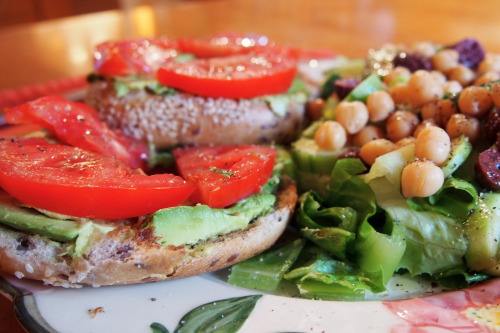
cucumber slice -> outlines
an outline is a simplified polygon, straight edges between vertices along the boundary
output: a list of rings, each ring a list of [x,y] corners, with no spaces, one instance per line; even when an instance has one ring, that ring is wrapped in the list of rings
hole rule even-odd
[[[466,160],[469,156],[472,151],[472,145],[467,137],[461,136],[456,138],[451,141],[451,149],[450,154],[448,159],[441,168],[443,172],[445,178],[452,175]]]
[[[330,175],[333,169],[333,167],[338,157],[345,149],[340,149],[336,151],[322,150],[318,147],[314,140],[310,138],[301,138],[292,144],[292,156],[298,171],[320,174],[325,174]]]
[[[465,224],[465,230],[468,236],[469,244],[465,257],[467,264],[471,269],[479,271],[488,270],[496,273],[500,275],[499,271],[492,268],[498,267],[500,263],[500,248],[499,244],[500,238],[500,193],[488,192],[482,195],[475,211],[470,216]]]
[[[365,102],[370,94],[376,91],[384,89],[384,85],[379,76],[375,74],[372,74],[366,78],[361,82],[346,96],[344,100],[349,101],[361,101]]]

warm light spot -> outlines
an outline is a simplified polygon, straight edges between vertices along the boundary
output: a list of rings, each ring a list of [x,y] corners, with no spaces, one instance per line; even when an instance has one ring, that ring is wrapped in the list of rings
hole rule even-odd
[[[155,20],[154,9],[150,6],[139,6],[134,9],[132,14],[133,22],[135,27],[135,31],[138,35],[143,36],[151,36],[155,35],[156,30],[155,25],[156,21]]]

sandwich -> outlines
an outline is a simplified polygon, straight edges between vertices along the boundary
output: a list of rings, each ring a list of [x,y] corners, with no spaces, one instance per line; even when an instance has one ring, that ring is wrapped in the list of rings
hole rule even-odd
[[[293,213],[298,198],[294,182],[282,174],[286,160],[274,146],[242,145],[203,145],[179,147],[170,151],[175,158],[174,166],[159,172],[146,163],[151,159],[150,143],[132,138],[100,121],[98,113],[88,105],[56,96],[47,96],[4,111],[6,120],[11,126],[0,133],[0,150],[2,155],[0,179],[0,270],[18,277],[39,280],[50,285],[68,287],[118,285],[158,281],[184,277],[214,271],[246,259],[270,247],[282,234]],[[24,133],[23,126],[38,126],[38,131]]]
[[[94,53],[94,71],[89,77],[89,87],[85,102],[95,108],[103,120],[112,127],[122,130],[125,134],[153,145],[157,149],[169,149],[180,145],[233,144],[289,143],[294,140],[307,123],[305,105],[309,91],[297,75],[298,52],[291,48],[277,45],[265,36],[249,34],[223,34],[203,39],[193,38],[168,39],[159,37],[105,42],[96,47]]]

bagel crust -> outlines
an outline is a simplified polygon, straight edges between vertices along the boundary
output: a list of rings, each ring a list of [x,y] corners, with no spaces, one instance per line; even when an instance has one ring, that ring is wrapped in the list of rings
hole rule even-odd
[[[247,228],[207,240],[194,246],[163,246],[158,243],[151,227],[139,229],[129,226],[121,226],[106,234],[97,233],[83,256],[72,258],[68,250],[69,244],[55,242],[47,238],[18,231],[0,225],[0,270],[22,278],[40,280],[49,285],[69,287],[135,284],[179,278],[200,274],[217,270],[247,259],[271,247],[284,231],[293,214],[297,200],[296,186],[292,180],[285,180],[277,195],[276,210],[251,222]]]
[[[285,115],[279,115],[270,108],[268,102],[260,99],[234,99],[203,97],[181,92],[169,95],[162,95],[150,93],[145,89],[132,89],[124,96],[118,97],[115,91],[112,79],[93,81],[89,87],[84,101],[98,111],[101,117],[110,127],[120,129],[127,135],[155,145],[157,149],[170,148],[181,145],[233,144],[288,143],[295,139],[305,125],[305,105],[290,98]]]

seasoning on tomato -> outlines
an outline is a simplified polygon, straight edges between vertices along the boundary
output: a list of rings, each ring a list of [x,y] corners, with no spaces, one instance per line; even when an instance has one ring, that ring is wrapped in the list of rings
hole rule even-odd
[[[41,137],[23,140],[7,139],[0,139],[0,150],[2,154],[0,161],[0,187],[16,199],[29,206],[67,215],[86,218],[115,219],[136,217],[155,212],[159,209],[176,206],[184,202],[193,193],[194,187],[179,177],[171,174],[146,175],[138,170],[134,170],[112,157],[61,144],[51,144]]]
[[[269,50],[256,53],[193,60],[182,62],[170,62],[158,70],[157,78],[160,83],[166,86],[203,96],[212,97],[237,98],[252,98],[265,95],[284,93],[289,89],[296,75],[296,58],[287,51],[270,48]]]
[[[196,188],[190,200],[196,203],[206,204],[211,207],[219,208],[226,207],[260,191],[262,187],[268,180],[272,173],[276,154],[276,149],[268,147],[251,145],[247,146],[212,146],[180,148],[173,151],[176,161],[177,168],[181,176],[194,184]]]
[[[4,110],[6,121],[10,124],[34,124],[44,127],[54,134],[61,142],[92,151],[113,156],[124,162],[132,168],[145,168],[149,153],[148,147],[143,143],[128,137],[119,132],[113,130],[100,120],[97,112],[92,108],[84,103],[74,102],[59,96],[47,96]]]
[[[158,68],[174,59],[178,56],[177,46],[177,42],[166,38],[159,38],[141,38],[117,41],[110,41],[102,43],[96,46],[94,54],[94,71],[99,74],[104,75],[120,76],[137,74],[136,75],[154,76]]]

